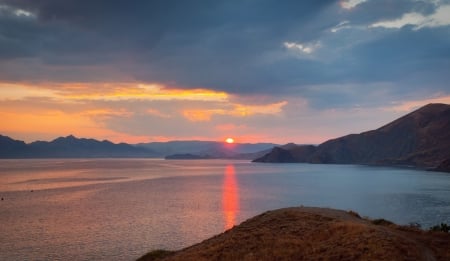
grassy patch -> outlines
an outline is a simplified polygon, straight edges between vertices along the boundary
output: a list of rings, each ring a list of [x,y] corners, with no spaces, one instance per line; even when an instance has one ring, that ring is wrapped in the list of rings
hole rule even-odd
[[[166,257],[169,256],[174,253],[173,251],[169,251],[160,249],[156,250],[154,250],[137,259],[137,261],[147,261],[158,260]]]

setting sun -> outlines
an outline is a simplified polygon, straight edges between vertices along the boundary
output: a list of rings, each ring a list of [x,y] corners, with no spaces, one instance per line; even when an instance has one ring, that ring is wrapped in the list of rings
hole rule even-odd
[[[234,143],[234,139],[232,138],[228,138],[224,141],[229,144]]]

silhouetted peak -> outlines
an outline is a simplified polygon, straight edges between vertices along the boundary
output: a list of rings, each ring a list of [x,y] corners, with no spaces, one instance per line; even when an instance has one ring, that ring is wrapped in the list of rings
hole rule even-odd
[[[72,142],[80,140],[79,139],[72,135],[69,135],[65,137],[59,137],[55,139],[52,141],[50,142],[53,143],[68,142]]]
[[[288,143],[280,147],[283,149],[289,150],[293,148],[298,147],[298,145],[294,143]]]

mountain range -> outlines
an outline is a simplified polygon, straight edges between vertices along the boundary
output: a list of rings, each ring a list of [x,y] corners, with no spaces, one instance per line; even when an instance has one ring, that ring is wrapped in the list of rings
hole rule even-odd
[[[338,138],[329,140],[317,146],[288,144],[284,146],[274,148],[268,153],[261,157],[254,160],[254,162],[275,162],[279,163],[288,162],[319,163],[346,164],[365,164],[410,166],[422,168],[440,168],[444,170],[449,167],[450,153],[450,105],[444,104],[429,104],[377,129],[357,134],[352,134]]]
[[[223,158],[246,159],[253,159],[271,151],[269,150],[277,144],[267,143],[263,143],[249,144],[245,143],[239,144],[226,144],[221,142],[205,141],[180,141],[158,142],[135,144],[120,143],[116,144],[106,140],[100,141],[93,139],[77,138],[72,135],[57,138],[51,141],[36,141],[28,144],[22,141],[13,139],[9,137],[0,135],[0,158],[128,158],[132,157],[137,158],[160,158],[176,154],[185,154],[194,155],[190,158]]]
[[[52,141],[38,141],[27,143],[0,135],[0,158],[117,158],[122,157],[184,159],[210,159],[219,158],[242,159],[252,159],[256,162],[285,163],[360,164],[397,166],[410,166],[420,168],[431,168],[441,171],[450,171],[450,105],[444,104],[429,104],[377,129],[357,134],[352,134],[329,140],[319,145],[298,145],[291,143],[281,146],[271,143],[241,144],[228,144],[223,142],[203,141],[176,141],[133,144],[121,143],[117,144],[106,140],[100,141],[93,139],[77,138],[71,135],[64,137],[60,137]]]

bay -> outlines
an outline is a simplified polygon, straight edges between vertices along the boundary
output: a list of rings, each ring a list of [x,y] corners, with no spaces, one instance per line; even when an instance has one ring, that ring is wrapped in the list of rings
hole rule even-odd
[[[2,260],[133,260],[153,249],[178,249],[200,242],[266,210],[292,206],[309,206],[328,207],[356,211],[362,216],[373,218],[384,218],[400,224],[419,223],[425,228],[442,222],[450,224],[450,175],[446,173],[431,172],[408,169],[346,165],[280,164],[260,164],[234,160],[184,160],[124,159],[51,159],[47,160],[0,160],[0,195],[3,199],[0,203],[0,255]]]

